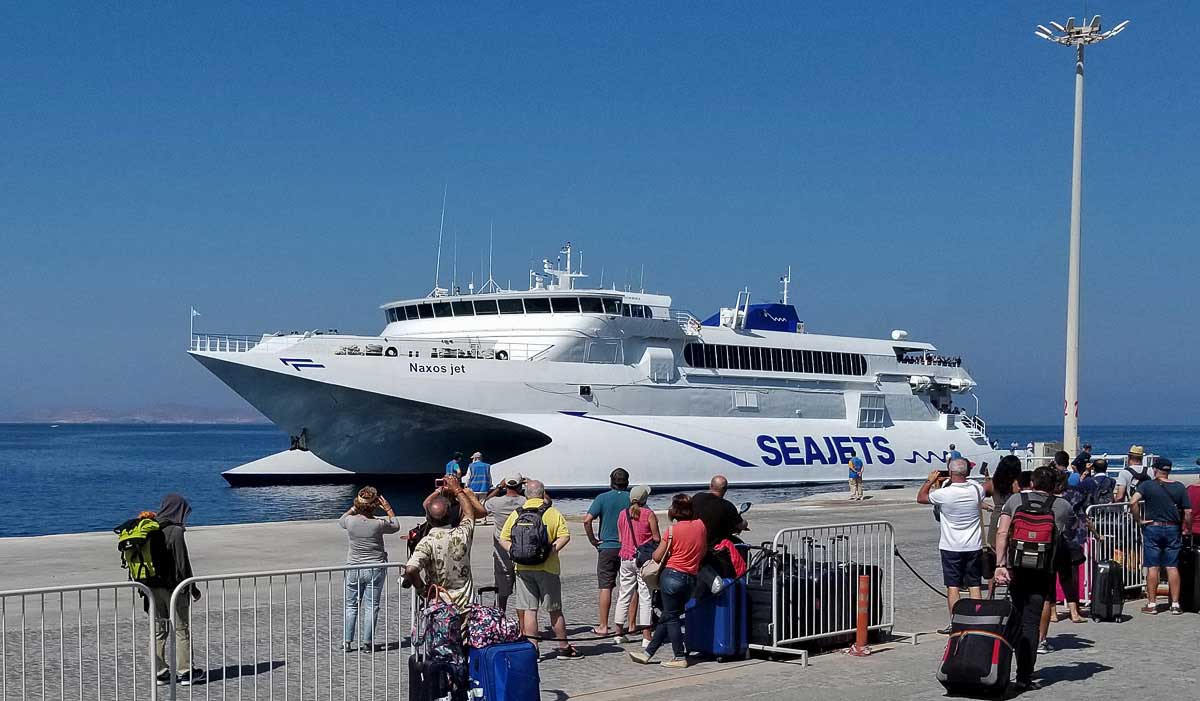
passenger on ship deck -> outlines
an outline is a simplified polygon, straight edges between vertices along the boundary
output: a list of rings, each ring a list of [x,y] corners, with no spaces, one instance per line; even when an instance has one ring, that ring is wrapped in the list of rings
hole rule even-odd
[[[582,523],[589,541],[597,551],[598,611],[598,625],[592,629],[593,634],[605,636],[610,634],[609,620],[613,593],[621,566],[621,545],[618,527],[619,516],[630,506],[628,486],[629,472],[619,467],[610,472],[610,490],[596,497],[589,507]],[[600,536],[596,536],[594,524],[598,519],[600,524]],[[617,637],[624,636],[624,630],[618,630]]]
[[[477,451],[471,457],[472,461],[468,467],[466,482],[470,489],[477,494],[487,494],[493,485],[490,472],[491,465],[483,460],[483,456],[481,452]]]
[[[750,529],[735,505],[724,498],[728,488],[728,481],[724,475],[716,475],[710,481],[709,491],[698,493],[691,498],[690,507],[696,517],[704,522],[709,548],[726,539],[736,542],[740,542],[736,534]]]

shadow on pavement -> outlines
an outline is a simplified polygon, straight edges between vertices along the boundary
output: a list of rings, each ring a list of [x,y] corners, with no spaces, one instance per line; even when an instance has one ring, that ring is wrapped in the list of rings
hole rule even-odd
[[[1075,650],[1086,649],[1094,647],[1094,641],[1089,639],[1084,638],[1072,633],[1052,636],[1049,640],[1055,650]]]
[[[1063,681],[1081,681],[1089,679],[1102,672],[1109,671],[1114,667],[1095,662],[1078,662],[1068,665],[1058,665],[1036,669],[1036,676],[1044,688]]]
[[[208,670],[207,683],[210,683],[267,673],[273,670],[284,666],[284,662],[277,660],[270,662],[263,662],[256,665],[252,664],[238,665],[228,665],[222,668]]]

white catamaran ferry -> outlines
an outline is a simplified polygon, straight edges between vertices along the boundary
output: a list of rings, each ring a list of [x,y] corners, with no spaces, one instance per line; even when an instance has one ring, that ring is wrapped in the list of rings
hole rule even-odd
[[[808,333],[786,296],[777,304],[750,304],[748,291],[704,321],[673,306],[669,296],[611,289],[580,289],[569,243],[558,260],[531,274],[528,291],[504,290],[490,282],[477,292],[459,295],[437,287],[429,296],[382,305],[388,323],[377,337],[314,332],[269,334],[258,337],[192,334],[190,354],[293,438],[293,448],[224,473],[232,485],[347,481],[361,475],[436,474],[454,452],[480,450],[494,462],[493,475],[515,472],[537,477],[558,490],[603,488],[614,465],[630,468],[642,481],[663,487],[699,487],[720,472],[737,485],[784,485],[845,480],[848,460],[857,456],[866,463],[866,479],[919,479],[944,461],[952,443],[970,461],[996,463],[999,458],[980,417],[958,407],[960,397],[972,395],[975,384],[960,360],[939,354],[933,344],[910,341],[902,330],[883,340]]]

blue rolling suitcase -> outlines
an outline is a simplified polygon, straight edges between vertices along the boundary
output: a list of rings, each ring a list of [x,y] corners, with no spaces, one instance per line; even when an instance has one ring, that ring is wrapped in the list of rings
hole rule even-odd
[[[745,581],[741,579],[724,579],[724,589],[718,594],[689,602],[685,608],[684,624],[686,645],[689,652],[695,652],[720,658],[742,658],[748,653],[748,605]]]
[[[535,645],[528,640],[494,645],[483,648],[470,650],[468,664],[472,699],[487,701],[538,701],[540,697],[540,679],[538,669],[538,653]]]

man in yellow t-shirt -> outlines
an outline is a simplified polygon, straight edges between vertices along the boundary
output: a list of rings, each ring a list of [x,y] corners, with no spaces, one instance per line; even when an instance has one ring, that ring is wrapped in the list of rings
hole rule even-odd
[[[565,640],[567,635],[565,619],[562,609],[562,600],[559,553],[571,539],[565,517],[556,508],[549,506],[542,514],[542,522],[546,529],[551,545],[549,557],[542,563],[535,565],[515,564],[516,583],[514,595],[516,608],[521,612],[523,633],[536,639],[538,632],[538,610],[543,609],[549,614],[551,625],[558,640],[558,659],[577,659],[582,655]],[[512,530],[523,509],[540,509],[547,500],[544,484],[537,480],[526,480],[525,485],[526,500],[522,507],[511,512],[500,533],[500,545],[509,552],[512,546]]]

